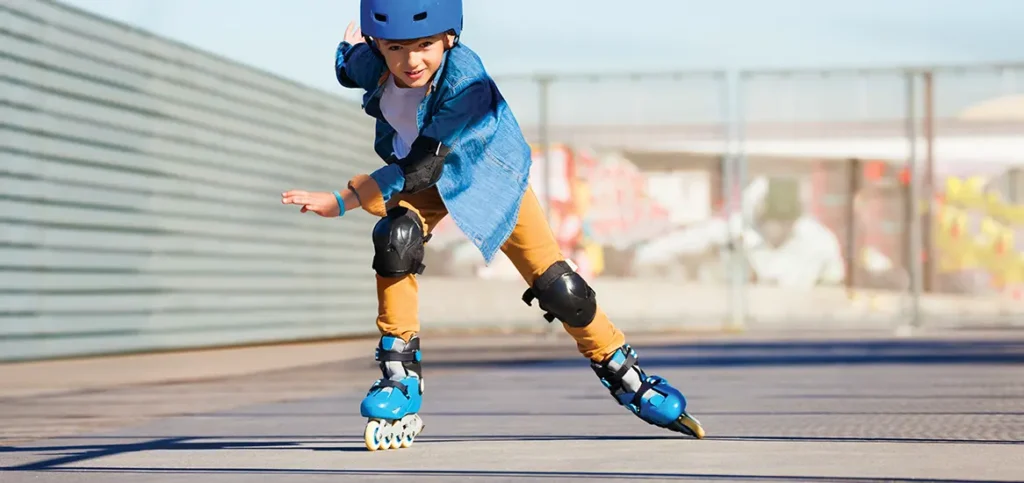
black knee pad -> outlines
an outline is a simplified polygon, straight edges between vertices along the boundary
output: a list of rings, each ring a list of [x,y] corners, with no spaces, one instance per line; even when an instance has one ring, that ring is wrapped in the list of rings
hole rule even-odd
[[[375,252],[372,265],[373,269],[380,275],[384,277],[399,277],[409,274],[421,274],[425,267],[422,263],[424,256],[424,245],[425,241],[422,222],[416,214],[403,207],[388,209],[387,216],[378,221],[372,232],[372,236]]]
[[[596,294],[583,278],[573,270],[568,263],[561,261],[555,263],[546,270],[523,295],[523,301],[529,305],[536,298],[541,309],[545,311],[544,318],[550,322],[556,318],[569,326],[578,328],[588,326],[595,317],[597,307],[596,302]]]

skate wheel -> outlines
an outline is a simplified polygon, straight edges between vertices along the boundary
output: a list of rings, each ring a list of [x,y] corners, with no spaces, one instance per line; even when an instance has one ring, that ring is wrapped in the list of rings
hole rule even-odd
[[[380,441],[379,449],[384,450],[390,449],[395,441],[395,436],[392,425],[386,422],[383,422],[379,425]]]
[[[400,448],[408,448],[413,444],[415,436],[412,432],[405,432],[402,436],[400,443]]]
[[[379,449],[384,449],[382,437],[383,428],[380,422],[381,421],[373,420],[368,421],[364,431],[364,440],[366,447],[369,451],[375,451]]]
[[[402,445],[404,438],[403,424],[400,419],[392,423],[389,428],[388,448],[393,449],[399,449]]]
[[[414,442],[416,435],[414,424],[407,423],[403,424],[403,429],[401,433],[400,444],[399,442],[401,448],[407,448],[411,446]]]
[[[418,416],[414,415],[412,416],[408,416],[402,420],[402,429],[400,446],[403,448],[407,448],[411,446],[422,429],[421,421]]]

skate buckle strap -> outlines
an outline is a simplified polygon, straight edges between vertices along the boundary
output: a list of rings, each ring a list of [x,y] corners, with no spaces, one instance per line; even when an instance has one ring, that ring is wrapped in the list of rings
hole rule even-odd
[[[634,352],[631,349],[625,348],[620,351],[626,356],[618,369],[613,372],[609,366],[609,360],[602,364],[593,366],[598,375],[612,395],[615,396],[617,392],[625,389],[622,383],[624,377],[626,373],[636,366],[638,360]]]
[[[382,388],[387,387],[391,387],[399,389],[407,398],[409,397],[408,390],[407,386],[400,382],[389,379],[381,379],[379,383],[378,382],[378,387]]]
[[[617,371],[612,374],[617,384],[621,386],[621,382],[624,375],[636,365],[637,359],[634,354],[632,350],[628,350],[630,351],[626,351],[626,359]]]
[[[637,408],[637,412],[640,409],[644,394],[646,394],[649,390],[653,389],[654,384],[651,383],[649,378],[644,378],[638,391],[634,395],[631,402],[632,405]]]
[[[534,281],[533,285],[524,292],[522,299],[528,306],[532,306],[532,302],[537,298],[536,293],[543,291],[555,281],[564,274],[574,272],[573,268],[566,261],[559,261],[554,264]],[[556,317],[553,313],[547,312],[543,316],[549,323],[553,322]]]
[[[421,358],[420,351],[418,350],[411,352],[404,352],[382,351],[378,348],[375,353],[375,359],[380,362],[419,362]]]

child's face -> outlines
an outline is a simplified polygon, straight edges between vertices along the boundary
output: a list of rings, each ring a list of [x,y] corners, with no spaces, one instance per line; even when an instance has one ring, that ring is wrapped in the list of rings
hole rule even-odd
[[[454,36],[443,34],[439,34],[434,36],[410,41],[398,41],[378,40],[378,47],[384,56],[389,70],[396,77],[396,84],[401,87],[412,88],[425,86],[430,82],[440,65],[446,48],[450,48],[454,41]]]

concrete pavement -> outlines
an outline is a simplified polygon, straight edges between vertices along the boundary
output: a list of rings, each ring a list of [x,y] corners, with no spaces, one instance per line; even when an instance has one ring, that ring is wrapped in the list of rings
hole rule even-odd
[[[373,341],[353,341],[333,360],[310,359],[305,363],[203,376],[200,372],[165,383],[158,380],[91,386],[68,391],[43,391],[0,398],[0,472],[1,482],[285,481],[578,481],[582,479],[675,481],[1024,481],[1024,332],[946,332],[896,339],[883,333],[728,336],[636,336],[644,366],[681,386],[690,398],[691,411],[707,426],[708,438],[699,442],[644,424],[613,402],[563,334],[552,338],[525,335],[435,339],[425,346],[426,372],[425,432],[410,449],[370,453],[363,448],[358,403],[377,371],[367,355]],[[119,359],[126,373],[133,365],[131,356]],[[81,361],[65,361],[65,373]],[[253,347],[252,358],[267,355]]]

